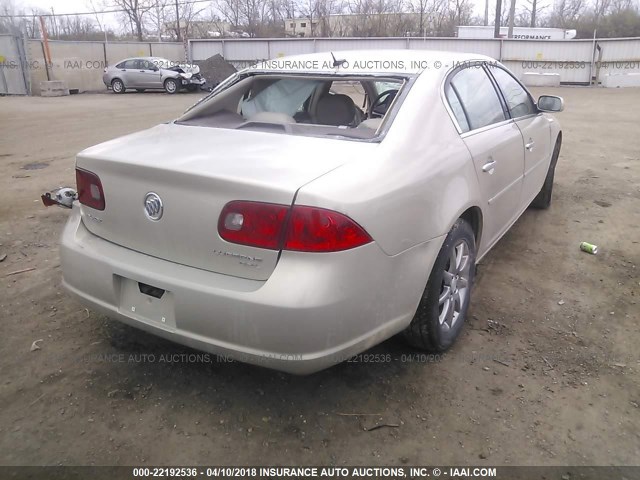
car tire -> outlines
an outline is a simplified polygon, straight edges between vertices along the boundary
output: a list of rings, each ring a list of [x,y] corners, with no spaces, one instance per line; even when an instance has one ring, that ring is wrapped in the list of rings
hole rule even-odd
[[[178,92],[179,86],[178,82],[174,79],[170,78],[164,81],[164,88],[167,93],[170,94],[174,94]]]
[[[125,93],[126,89],[125,85],[124,84],[120,79],[116,78],[111,82],[111,86],[114,93],[120,94]]]
[[[537,209],[547,209],[550,207],[552,199],[552,193],[555,173],[555,169],[561,146],[561,139],[558,138],[555,145],[550,164],[548,172],[541,190],[531,203],[530,206]]]
[[[415,315],[410,324],[403,333],[408,343],[415,347],[437,353],[446,351],[454,342],[462,329],[468,309],[475,275],[476,245],[474,232],[468,222],[462,219],[458,219],[448,234],[436,259]]]
[[[145,89],[137,89],[135,90],[139,93],[144,93],[145,91]]]

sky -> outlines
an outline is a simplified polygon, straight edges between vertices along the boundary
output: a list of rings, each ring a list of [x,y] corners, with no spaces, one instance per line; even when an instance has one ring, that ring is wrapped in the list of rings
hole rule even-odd
[[[88,0],[13,0],[14,4],[18,9],[22,7],[28,10],[31,7],[35,7],[50,11],[52,6],[56,14],[76,12],[88,12],[92,11],[91,2]],[[120,22],[117,14],[103,14],[99,16],[99,21],[117,30],[121,22]],[[480,17],[484,17],[485,0],[471,0],[474,4],[474,13]],[[489,24],[494,14],[495,0],[489,0]],[[99,4],[103,2],[94,0],[94,5],[96,5],[96,10],[113,9],[118,7],[100,7]],[[517,0],[516,6],[524,2],[522,0]],[[507,2],[510,0],[503,0]],[[110,4],[110,2],[104,2]]]
[[[28,11],[33,7],[48,11],[53,8],[55,13],[59,14],[81,12],[91,12],[93,9],[90,1],[86,0],[13,0],[14,4],[18,9],[23,8]],[[98,20],[116,30],[121,23],[117,14],[99,14]],[[95,9],[95,11],[117,9],[117,7],[105,7],[101,6],[99,1],[94,1]],[[95,21],[95,17],[91,18]]]

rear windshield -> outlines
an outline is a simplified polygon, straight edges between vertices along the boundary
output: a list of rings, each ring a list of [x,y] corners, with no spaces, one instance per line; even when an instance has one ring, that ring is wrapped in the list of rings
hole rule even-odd
[[[259,130],[297,135],[342,137],[350,139],[371,139],[376,137],[392,115],[400,101],[395,99],[400,97],[407,82],[405,77],[362,77],[259,74],[247,74],[229,82],[177,120],[178,124],[204,126],[218,128]]]

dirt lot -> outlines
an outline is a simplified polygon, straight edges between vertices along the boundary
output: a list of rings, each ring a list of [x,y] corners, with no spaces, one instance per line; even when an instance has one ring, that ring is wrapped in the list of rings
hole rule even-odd
[[[308,377],[295,377],[236,363],[158,362],[161,354],[194,352],[91,313],[61,290],[57,239],[69,212],[41,206],[38,195],[51,187],[74,184],[74,155],[87,146],[172,119],[197,99],[198,95],[130,94],[81,95],[62,98],[0,98],[0,253],[8,256],[0,265],[0,352],[0,464],[319,464],[348,465],[361,464],[614,465],[637,464],[640,457],[640,182],[640,89],[619,90],[563,88],[549,92],[564,96],[567,110],[558,116],[564,128],[564,144],[557,170],[553,204],[549,211],[527,211],[507,235],[481,263],[468,323],[456,346],[441,361],[402,361],[411,350],[395,338],[373,349],[392,356],[392,362],[375,364],[347,363]],[[577,245],[584,240],[600,245],[597,257],[580,252]],[[378,423],[397,425],[366,431]],[[31,351],[32,342],[41,339],[39,350]],[[35,270],[8,276],[11,272],[29,268]],[[155,362],[142,357],[154,353]]]

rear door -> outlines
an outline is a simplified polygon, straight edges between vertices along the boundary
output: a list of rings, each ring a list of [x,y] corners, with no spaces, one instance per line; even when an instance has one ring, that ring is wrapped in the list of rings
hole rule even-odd
[[[544,182],[549,166],[552,152],[549,121],[538,111],[532,98],[526,90],[509,72],[497,65],[489,65],[488,69],[498,85],[511,115],[522,134],[525,149],[524,158],[523,203],[529,203],[539,192]]]
[[[524,160],[522,136],[519,129],[509,116],[496,88],[481,62],[461,68],[450,75],[445,84],[445,94],[461,135],[472,156],[484,202],[483,209],[483,238],[486,246],[492,245],[506,230],[519,214],[522,197]]]
[[[131,82],[127,86],[138,88],[144,88],[149,86],[150,80],[148,77],[149,71],[145,70],[145,60],[141,59],[133,60],[133,68],[128,72],[128,76]]]
[[[119,71],[119,75],[126,87],[136,87],[136,59],[132,59],[121,63],[117,67]]]

